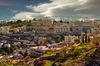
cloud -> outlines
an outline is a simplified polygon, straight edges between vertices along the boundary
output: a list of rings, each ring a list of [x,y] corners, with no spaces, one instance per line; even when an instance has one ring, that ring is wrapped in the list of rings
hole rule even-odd
[[[9,11],[16,14],[17,12],[18,14],[18,10],[10,9],[8,9]]]
[[[99,5],[100,1],[100,0],[49,0],[52,2],[48,3],[38,4],[37,6],[33,5],[30,5],[26,6],[26,8],[31,10],[33,12],[22,12],[18,13],[14,16],[15,20],[17,17],[17,19],[21,17],[27,19],[32,19],[32,18],[37,16],[37,17],[42,16],[45,17],[43,16],[52,17],[64,17],[68,18],[72,17],[76,18],[83,17],[87,17],[85,16],[90,17],[90,16],[94,17],[98,15],[99,16],[100,15],[99,10],[100,12],[100,7],[99,9],[100,3]]]
[[[92,13],[96,14],[94,13],[99,13],[100,9],[99,6],[100,8],[100,3],[99,5],[100,1],[100,0],[87,0],[87,2],[79,8],[78,12],[86,13],[87,15],[87,13],[94,14]],[[80,8],[84,8],[85,9],[80,9]]]
[[[28,9],[33,10],[34,8],[34,6],[32,5],[26,5],[28,6],[24,6]]]
[[[21,12],[17,14],[13,17],[11,18],[14,19],[23,19],[21,20],[25,19],[29,20],[34,18],[32,17],[38,17],[43,16],[38,13],[28,12]]]

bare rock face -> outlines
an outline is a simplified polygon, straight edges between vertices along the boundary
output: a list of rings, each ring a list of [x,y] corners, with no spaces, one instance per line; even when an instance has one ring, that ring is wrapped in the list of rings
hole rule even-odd
[[[85,66],[100,66],[100,47],[98,47],[95,51],[93,55],[92,55],[90,59],[85,62]]]

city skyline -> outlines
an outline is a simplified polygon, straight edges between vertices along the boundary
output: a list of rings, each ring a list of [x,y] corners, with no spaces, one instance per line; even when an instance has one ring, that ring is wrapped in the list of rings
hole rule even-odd
[[[100,10],[99,5],[100,7],[99,1],[100,3],[100,0],[69,0],[71,1],[67,0],[0,0],[0,19],[6,20],[15,19],[27,19],[25,20],[29,19],[38,18],[44,17],[55,18],[82,18],[86,17],[95,18],[99,18],[100,14],[99,12]]]

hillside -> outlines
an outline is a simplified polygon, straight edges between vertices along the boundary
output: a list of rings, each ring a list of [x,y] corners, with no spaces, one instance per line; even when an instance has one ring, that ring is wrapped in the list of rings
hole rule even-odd
[[[27,57],[22,60],[24,61],[19,61],[13,60],[9,59],[11,60],[7,60],[5,61],[4,59],[0,60],[1,62],[0,61],[0,66],[100,66],[100,48],[98,44],[98,46],[93,44],[82,44],[78,46],[72,46],[71,48],[67,47],[62,48],[62,50],[58,51],[49,51],[42,55],[41,57],[37,58],[33,58],[29,56],[27,56]]]

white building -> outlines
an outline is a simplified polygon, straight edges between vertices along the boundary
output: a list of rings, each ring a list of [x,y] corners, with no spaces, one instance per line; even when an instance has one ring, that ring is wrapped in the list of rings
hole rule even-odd
[[[65,33],[69,31],[69,26],[65,25],[57,25],[59,26],[54,26],[54,33]]]

